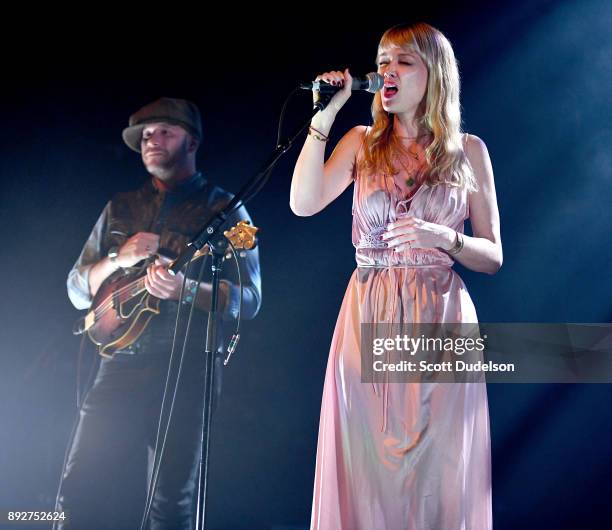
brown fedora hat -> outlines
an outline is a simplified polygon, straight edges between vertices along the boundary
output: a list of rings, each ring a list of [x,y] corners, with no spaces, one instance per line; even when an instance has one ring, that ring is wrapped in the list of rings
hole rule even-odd
[[[199,141],[202,137],[202,131],[201,116],[199,110],[195,104],[189,101],[182,99],[169,98],[163,97],[145,106],[129,117],[129,126],[123,130],[122,137],[128,147],[137,152],[141,151],[140,147],[143,129],[148,123],[163,122],[182,127]]]

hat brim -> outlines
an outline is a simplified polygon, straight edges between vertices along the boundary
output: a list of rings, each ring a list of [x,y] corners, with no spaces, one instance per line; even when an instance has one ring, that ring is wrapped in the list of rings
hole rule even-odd
[[[142,132],[146,124],[140,124],[125,128],[122,133],[122,137],[127,146],[132,150],[140,153],[141,151],[140,145],[141,145]]]
[[[135,152],[141,152],[141,146],[142,132],[145,126],[151,123],[156,123],[161,122],[180,126],[184,129],[199,141],[201,140],[199,132],[188,124],[179,120],[175,120],[166,118],[152,118],[135,125],[125,128],[122,133],[122,137],[127,146]]]

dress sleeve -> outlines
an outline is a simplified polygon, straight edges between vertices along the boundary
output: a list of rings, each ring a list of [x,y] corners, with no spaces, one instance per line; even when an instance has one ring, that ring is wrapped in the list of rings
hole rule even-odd
[[[90,307],[92,300],[89,287],[89,273],[93,265],[99,261],[102,257],[103,252],[102,247],[104,235],[107,227],[110,208],[110,201],[102,212],[83,248],[80,255],[68,275],[67,282],[68,297],[76,309],[87,309]]]

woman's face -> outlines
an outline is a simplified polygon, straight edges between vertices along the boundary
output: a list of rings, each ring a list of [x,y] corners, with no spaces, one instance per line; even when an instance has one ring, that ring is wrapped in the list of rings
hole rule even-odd
[[[407,113],[414,114],[426,92],[428,77],[427,67],[421,58],[416,52],[412,52],[398,46],[393,46],[389,48],[380,48],[377,59],[378,71],[384,78],[384,86],[381,92],[382,105],[385,111],[396,114]]]

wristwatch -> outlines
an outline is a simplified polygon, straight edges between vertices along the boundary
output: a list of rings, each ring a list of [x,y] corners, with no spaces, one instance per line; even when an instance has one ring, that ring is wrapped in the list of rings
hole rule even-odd
[[[119,252],[119,248],[118,246],[114,246],[109,249],[107,255],[110,261],[113,265],[118,265],[116,260],[118,256]]]

